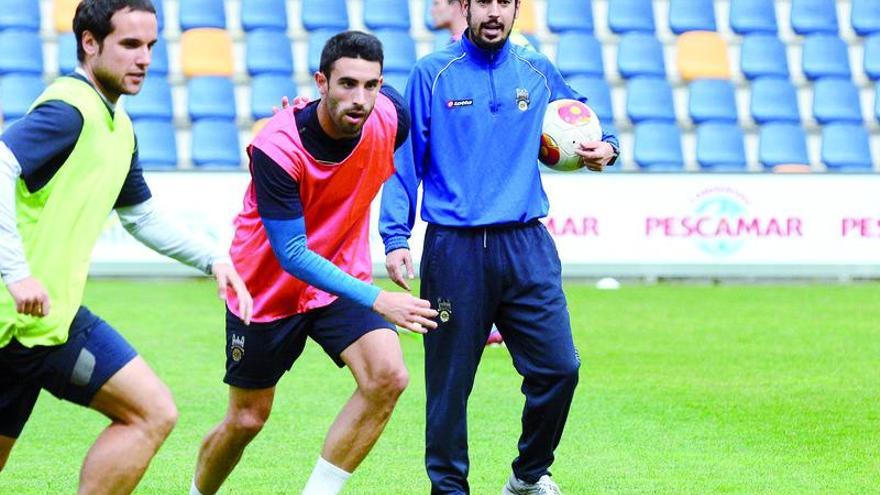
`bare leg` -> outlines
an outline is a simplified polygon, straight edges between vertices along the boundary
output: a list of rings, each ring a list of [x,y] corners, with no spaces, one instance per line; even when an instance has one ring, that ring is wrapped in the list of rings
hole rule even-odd
[[[9,437],[0,435],[0,473],[5,466],[11,450],[16,440],[17,439]]]
[[[327,435],[322,452],[322,457],[332,464],[350,473],[354,471],[370,451],[382,432],[400,395],[408,384],[408,373],[405,367],[397,334],[390,330],[382,329],[367,333],[344,351],[341,356],[355,377],[357,384],[357,389],[336,418]]]
[[[176,424],[178,414],[169,390],[140,357],[136,357],[108,380],[95,396],[90,407],[106,415],[112,422],[97,439],[88,452],[81,468],[79,494],[127,494],[132,492],[142,477],[153,457]]]
[[[200,493],[207,495],[216,493],[239,461],[245,448],[256,436],[262,428],[269,416],[274,398],[275,388],[257,389],[246,389],[230,386],[230,395],[228,412],[223,421],[210,431],[203,441],[199,454],[195,478],[195,483]]]

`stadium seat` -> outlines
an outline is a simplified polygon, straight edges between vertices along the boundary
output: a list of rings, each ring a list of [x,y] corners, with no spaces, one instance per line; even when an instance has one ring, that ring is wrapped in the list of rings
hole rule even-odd
[[[641,32],[654,33],[655,29],[654,13],[652,0],[609,0],[607,21],[611,31],[616,34],[621,34],[631,32]]]
[[[169,71],[169,62],[167,44],[161,36],[153,46],[151,53],[151,63],[148,70],[149,73],[154,75],[159,74],[167,75]]]
[[[648,76],[665,77],[666,73],[663,48],[660,42],[653,33],[634,32],[621,35],[617,55],[618,71],[623,79],[641,75]]]
[[[126,96],[124,100],[124,107],[129,116],[135,120],[147,118],[171,121],[173,117],[173,106],[170,86],[166,77],[161,75],[149,75],[145,80],[140,92],[136,95]]]
[[[397,29],[409,31],[410,27],[409,0],[363,0],[363,18],[364,24],[369,30],[386,29]]]
[[[436,30],[437,28],[435,27],[433,18],[431,15],[432,1],[424,1],[424,10],[422,14],[423,23],[428,30]]]
[[[337,34],[338,31],[334,29],[322,29],[310,33],[308,39],[308,69],[310,73],[314,73],[319,70],[321,53],[325,44],[333,35]]]
[[[145,170],[165,170],[177,168],[178,162],[175,130],[173,124],[168,120],[142,119],[133,122],[138,148],[138,161]]]
[[[19,119],[27,113],[31,105],[35,100],[43,91],[45,87],[42,76],[31,74],[20,74],[11,74],[0,77],[0,111],[2,111],[3,120],[7,122],[11,120]]]
[[[185,77],[212,76],[232,76],[234,70],[232,52],[232,42],[226,30],[214,28],[198,28],[182,32],[180,44],[182,70]]]
[[[835,0],[791,0],[790,23],[795,33],[801,35],[807,35],[817,33],[824,33],[837,35],[838,31],[838,24]]]
[[[716,31],[716,24],[713,0],[669,0],[669,26],[673,33],[679,35],[688,31]]]
[[[770,77],[789,78],[789,70],[785,44],[774,34],[752,34],[744,37],[741,47],[740,64],[742,73],[750,80],[761,77]]]
[[[865,39],[864,46],[863,64],[866,75],[872,80],[876,81],[880,80],[880,32]]]
[[[406,89],[407,83],[410,73],[408,72],[387,71],[383,73],[383,85],[387,85],[396,90],[403,95]]]
[[[242,28],[247,32],[257,29],[270,29],[287,32],[288,27],[288,15],[285,0],[241,0],[241,20]]]
[[[736,123],[738,118],[734,87],[728,80],[711,80],[707,79],[692,81],[689,86],[689,92],[688,109],[690,117],[695,124],[711,121],[729,122]]]
[[[538,28],[538,22],[536,16],[535,8],[533,0],[520,0],[519,10],[515,25],[515,27],[525,34],[533,34],[537,32]]]
[[[604,76],[604,69],[601,44],[592,34],[583,32],[565,32],[560,34],[557,49],[556,65],[562,75],[566,77],[570,75],[580,74],[585,75]]]
[[[297,88],[293,80],[291,75],[273,74],[263,74],[253,78],[251,85],[251,100],[250,105],[252,119],[257,120],[273,116],[273,107],[280,107],[280,103],[283,96],[287,96],[292,101],[298,94]]]
[[[851,24],[854,31],[860,36],[866,36],[876,33],[880,33],[880,3],[876,0],[851,0]]]
[[[776,34],[778,29],[774,4],[773,0],[731,0],[729,17],[732,30],[737,34],[744,35],[755,33],[759,33]]]
[[[75,35],[71,32],[67,33],[63,33],[58,36],[58,51],[59,75],[69,74],[75,70],[78,64],[76,42]],[[149,72],[153,73],[152,62]]]
[[[252,133],[255,137],[268,123],[270,118],[263,118],[254,122],[252,129]]]
[[[687,81],[698,79],[730,79],[731,72],[726,43],[718,33],[707,31],[691,31],[677,37],[677,64],[682,78]]]
[[[234,89],[234,85],[231,78],[215,76],[197,77],[190,80],[187,85],[187,106],[190,119],[194,121],[202,119],[223,119],[234,120],[236,116],[236,109]]]
[[[72,24],[76,9],[81,0],[53,0],[52,4],[53,18],[53,24],[57,33],[73,32]]]
[[[213,119],[204,119],[194,123],[192,127],[192,140],[191,147],[193,164],[200,168],[240,168],[242,163],[238,129],[235,123],[229,120]]]
[[[569,77],[566,81],[572,89],[588,99],[588,104],[599,118],[603,125],[612,123],[614,119],[612,101],[611,102],[610,88],[604,78],[578,75]]]
[[[323,29],[333,30],[335,33],[349,28],[349,19],[345,0],[302,0],[301,10],[303,27],[308,31]]]
[[[634,159],[637,165],[642,169],[650,171],[682,171],[684,163],[681,142],[681,133],[679,128],[675,123],[665,122],[645,122],[636,126],[634,141]]]
[[[877,123],[880,123],[880,84],[875,85],[874,116]]]
[[[759,137],[759,161],[764,167],[772,168],[781,165],[808,165],[809,161],[806,144],[805,132],[799,123],[789,123],[779,122],[764,125],[760,128]]]
[[[700,125],[697,129],[697,161],[704,169],[712,171],[744,171],[746,166],[744,139],[741,128],[737,124],[711,122]]]
[[[768,122],[784,122],[797,123],[801,121],[796,90],[794,86],[788,79],[768,78],[760,78],[753,81],[751,87],[750,114],[757,124],[764,124]]]
[[[627,82],[627,98],[626,105],[627,115],[633,123],[637,124],[643,121],[654,120],[674,122],[676,118],[671,87],[666,79],[651,77],[634,77]]]
[[[224,0],[185,0],[177,2],[179,9],[179,22],[181,31],[185,31],[197,28],[211,28],[226,29],[226,20]]]
[[[384,52],[384,69],[388,71],[404,72],[408,73],[416,63],[416,44],[407,31],[399,30],[386,29],[373,32],[382,43]]]
[[[154,8],[156,12],[157,20],[157,26],[160,33],[161,33],[164,27],[164,9],[163,0],[153,0],[152,3]]]
[[[841,122],[862,123],[863,119],[862,115],[858,90],[852,81],[845,79],[822,79],[815,82],[813,86],[813,115],[817,122],[824,125],[833,122]]]
[[[8,73],[20,73],[43,74],[43,61],[42,42],[37,32],[17,29],[9,29],[0,32],[0,75]]]
[[[5,0],[0,3],[0,30],[11,29],[21,29],[33,31],[39,31],[40,27],[40,19],[39,0]]]
[[[248,74],[254,76],[266,73],[275,73],[291,75],[294,70],[294,66],[290,40],[284,31],[261,29],[248,32],[246,39],[246,50],[245,63]]]
[[[863,125],[855,124],[830,124],[823,127],[822,134],[821,157],[829,171],[839,171],[868,172],[872,170],[872,161],[867,131]]]
[[[851,78],[851,72],[847,44],[836,35],[818,34],[806,38],[803,46],[802,67],[804,73],[809,80],[826,77]]]
[[[567,31],[580,31],[592,33],[594,26],[591,0],[547,0],[547,25],[549,30],[555,33],[559,33]]]

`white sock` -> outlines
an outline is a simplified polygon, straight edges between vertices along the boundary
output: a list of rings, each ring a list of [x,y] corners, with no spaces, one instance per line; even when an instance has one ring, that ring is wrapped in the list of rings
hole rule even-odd
[[[193,479],[189,494],[190,495],[202,495],[201,493],[196,486],[195,481],[195,479]]]
[[[320,456],[315,467],[301,495],[335,495],[339,494],[345,484],[352,474],[330,463]]]

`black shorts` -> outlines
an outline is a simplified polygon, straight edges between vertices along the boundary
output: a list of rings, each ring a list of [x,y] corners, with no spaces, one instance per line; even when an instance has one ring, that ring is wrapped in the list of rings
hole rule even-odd
[[[306,338],[310,337],[317,342],[339,367],[343,367],[344,363],[340,356],[343,351],[365,334],[378,329],[396,329],[393,325],[372,310],[345,299],[339,298],[327,306],[277,320],[272,322],[260,323],[253,322],[248,326],[239,318],[227,309],[226,324],[226,374],[223,382],[237,387],[251,389],[267,388],[275,386],[283,374],[290,369],[304,349]]]
[[[116,330],[84,307],[80,307],[71,324],[67,343],[55,346],[37,346],[30,348],[24,346],[14,339],[0,350],[0,435],[17,438],[20,434],[32,411],[41,389],[46,389],[57,397],[87,407],[99,389],[117,372],[137,356],[136,351]]]

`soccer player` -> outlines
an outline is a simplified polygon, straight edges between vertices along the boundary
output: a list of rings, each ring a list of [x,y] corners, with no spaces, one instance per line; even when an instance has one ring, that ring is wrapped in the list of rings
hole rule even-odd
[[[561,280],[560,261],[552,239],[539,219],[548,214],[548,201],[542,187],[537,161],[543,117],[549,101],[581,97],[569,88],[556,68],[541,53],[514,45],[508,39],[520,3],[514,0],[463,0],[469,27],[460,42],[420,59],[409,79],[406,95],[412,118],[409,163],[400,152],[395,175],[384,187],[380,225],[390,278],[403,287],[413,274],[408,242],[414,220],[418,185],[424,184],[421,216],[428,224],[421,264],[421,295],[439,310],[439,328],[425,336],[426,412],[426,464],[434,495],[469,493],[466,406],[486,338],[493,323],[501,330],[517,371],[523,376],[522,390],[526,396],[518,456],[512,463],[512,473],[502,491],[506,494],[560,494],[548,471],[564,427],[578,379],[579,360],[575,350]],[[617,158],[616,138],[606,134],[602,141],[581,143],[578,152],[587,168],[599,172]]]
[[[434,29],[444,29],[448,30],[453,41],[459,40],[467,27],[467,21],[462,9],[461,0],[433,0],[430,12],[434,25]]]
[[[255,295],[254,322],[247,328],[232,299],[227,312],[227,358],[225,382],[229,385],[229,407],[225,418],[204,438],[190,494],[214,494],[238,462],[247,444],[259,433],[270,414],[277,382],[301,354],[308,336],[317,341],[338,366],[348,366],[356,382],[356,390],[330,427],[320,456],[303,492],[308,495],[333,495],[339,491],[376,442],[409,379],[393,323],[420,333],[436,326],[429,303],[406,294],[383,291],[372,285],[368,230],[370,205],[382,184],[394,173],[393,151],[408,139],[409,117],[402,95],[382,85],[383,51],[378,38],[352,30],[331,37],[323,48],[319,70],[314,77],[321,99],[308,103],[301,99],[274,115],[248,148],[252,180],[236,223],[236,233],[231,250],[233,262]]]
[[[129,117],[116,105],[120,96],[139,92],[150,63],[150,51],[157,38],[157,18],[150,0],[85,0],[78,6],[73,23],[79,63],[75,73],[57,79],[39,96],[30,112],[0,137],[0,273],[8,291],[0,291],[0,469],[5,463],[43,388],[60,398],[96,410],[112,421],[88,451],[80,472],[79,493],[131,493],[177,420],[177,410],[168,389],[118,332],[81,305],[91,252],[111,212],[115,209],[123,225],[134,237],[161,253],[215,275],[223,295],[229,285],[246,320],[253,306],[245,286],[227,259],[179,231],[155,210],[137,158],[136,140]]]

